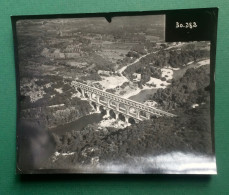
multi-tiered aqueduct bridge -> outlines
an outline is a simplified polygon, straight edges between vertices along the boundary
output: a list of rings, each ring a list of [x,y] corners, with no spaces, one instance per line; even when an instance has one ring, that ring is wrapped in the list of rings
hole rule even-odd
[[[101,90],[91,86],[75,81],[74,84],[76,88],[81,94],[84,99],[86,94],[87,94],[88,98],[87,97],[88,101],[94,102],[96,106],[97,111],[100,111],[100,108],[102,105],[107,112],[107,115],[109,115],[112,109],[115,114],[115,118],[117,119],[119,118],[119,114],[122,114],[125,118],[125,122],[129,122],[129,118],[133,118],[136,121],[141,121],[146,119],[150,119],[151,115],[158,116],[167,116],[172,117],[176,116],[176,115],[157,109],[129,99],[126,99],[108,92],[105,92]]]

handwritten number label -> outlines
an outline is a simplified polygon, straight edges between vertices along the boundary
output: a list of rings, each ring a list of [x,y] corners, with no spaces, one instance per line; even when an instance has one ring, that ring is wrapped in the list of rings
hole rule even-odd
[[[176,28],[183,28],[190,29],[197,28],[198,27],[196,22],[188,22],[184,23],[176,22]]]

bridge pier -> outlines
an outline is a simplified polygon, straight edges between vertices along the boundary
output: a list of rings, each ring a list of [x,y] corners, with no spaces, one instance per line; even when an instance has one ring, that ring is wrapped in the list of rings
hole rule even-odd
[[[82,96],[84,99],[85,97],[85,93],[84,89],[81,88]]]
[[[96,111],[99,112],[100,112],[100,105],[98,104],[96,104]]]
[[[96,95],[96,103],[99,104],[100,102],[100,96],[98,95]]]
[[[111,100],[107,98],[107,107],[110,108],[111,108],[110,103]]]
[[[89,99],[89,101],[92,101],[92,93],[91,92],[87,92]]]
[[[119,111],[120,105],[117,101],[116,106],[116,110]]]
[[[130,111],[130,106],[127,105],[125,106],[126,110],[126,114],[128,115]]]
[[[106,112],[106,116],[109,117],[110,117],[110,109],[109,108],[105,108]]]
[[[116,121],[119,117],[119,112],[115,111],[114,110],[115,116]]]
[[[129,118],[126,114],[124,117],[125,117],[125,123],[128,124],[129,122]]]
[[[150,117],[150,113],[147,112],[146,115],[146,117],[149,121]]]
[[[139,119],[140,119],[140,110],[135,109],[136,111],[136,118]]]

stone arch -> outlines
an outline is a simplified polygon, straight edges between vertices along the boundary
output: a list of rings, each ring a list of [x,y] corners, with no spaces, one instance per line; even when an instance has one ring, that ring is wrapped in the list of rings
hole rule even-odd
[[[137,113],[137,111],[135,107],[131,106],[129,108],[129,113],[132,115],[136,115]]]
[[[123,121],[124,122],[125,122],[125,118],[124,114],[120,113],[119,112],[118,119],[119,119]]]
[[[126,105],[123,103],[119,103],[119,110],[124,111],[125,113],[126,109]]]
[[[89,98],[88,92],[89,93],[88,91],[85,91],[84,96],[85,94],[85,98]]]
[[[105,115],[106,114],[106,110],[104,106],[102,105],[96,105],[98,106],[101,113]]]
[[[139,113],[140,119],[142,117],[146,118],[146,112],[142,110],[141,109]]]
[[[91,103],[94,108],[95,110],[97,106],[95,102],[92,101]]]
[[[109,114],[112,118],[116,118],[116,115],[113,109],[111,109],[109,110]]]
[[[97,94],[96,94],[92,92],[91,91],[92,100],[96,100]]]
[[[77,87],[76,90],[82,94],[82,91],[80,87]]]
[[[159,116],[154,114],[154,115],[151,116],[151,119],[155,119],[159,117]]]
[[[132,124],[136,124],[136,119],[135,119],[132,117],[131,116],[128,120],[129,123]]]
[[[106,98],[104,96],[100,96],[100,102],[105,103],[106,103]]]
[[[112,109],[116,109],[117,103],[117,102],[111,99],[110,102],[110,106]]]

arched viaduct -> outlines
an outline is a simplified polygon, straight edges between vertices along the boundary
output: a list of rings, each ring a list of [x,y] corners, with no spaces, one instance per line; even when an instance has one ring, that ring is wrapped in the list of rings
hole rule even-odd
[[[151,115],[158,116],[166,116],[173,117],[176,115],[154,108],[135,101],[128,99],[123,98],[108,92],[105,92],[101,90],[94,87],[89,86],[85,84],[75,81],[74,84],[75,88],[79,91],[84,98],[87,96],[88,101],[94,102],[98,111],[100,111],[100,106],[103,106],[109,116],[111,109],[115,114],[115,118],[117,119],[119,118],[119,114],[121,114],[125,117],[125,121],[128,122],[130,117],[131,118],[132,118],[136,121],[140,121],[144,120],[149,119]]]

